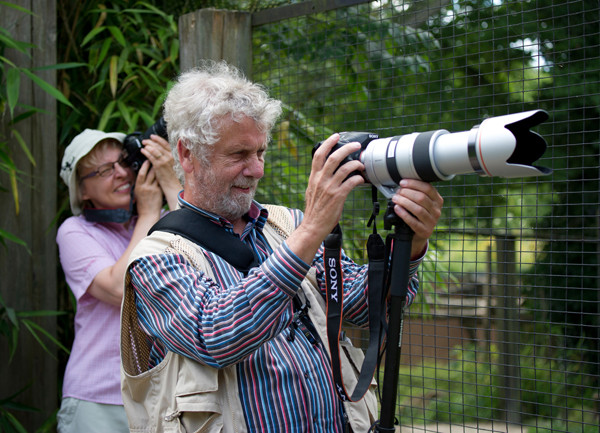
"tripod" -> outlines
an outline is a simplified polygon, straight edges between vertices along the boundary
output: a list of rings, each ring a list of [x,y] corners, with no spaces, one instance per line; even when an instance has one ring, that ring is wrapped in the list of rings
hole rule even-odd
[[[401,349],[401,340],[405,307],[409,278],[409,269],[413,232],[402,219],[397,216],[393,209],[394,205],[389,200],[384,219],[384,228],[388,230],[395,229],[392,236],[393,244],[391,263],[388,275],[390,300],[384,378],[382,390],[382,398],[380,418],[375,428],[375,432],[395,432],[394,424]]]

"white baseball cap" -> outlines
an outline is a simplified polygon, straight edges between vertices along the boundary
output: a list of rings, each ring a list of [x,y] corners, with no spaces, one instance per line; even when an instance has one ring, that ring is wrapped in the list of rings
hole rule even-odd
[[[107,139],[114,139],[123,144],[126,134],[115,132],[106,133],[100,130],[86,129],[74,138],[65,150],[61,165],[60,176],[68,187],[70,199],[70,205],[73,215],[79,215],[82,211],[82,203],[79,192],[79,183],[77,179],[77,163],[85,156],[100,142]]]

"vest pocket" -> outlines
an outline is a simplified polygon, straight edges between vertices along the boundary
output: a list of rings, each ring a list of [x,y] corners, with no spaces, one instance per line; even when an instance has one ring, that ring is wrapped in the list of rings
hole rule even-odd
[[[223,431],[223,419],[222,410],[219,404],[215,400],[215,392],[206,392],[175,396],[177,412],[171,415],[179,421],[179,433],[218,433]]]

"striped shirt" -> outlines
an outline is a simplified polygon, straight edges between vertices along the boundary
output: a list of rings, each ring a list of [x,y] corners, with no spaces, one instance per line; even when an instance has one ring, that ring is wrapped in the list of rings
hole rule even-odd
[[[248,429],[252,432],[343,432],[345,423],[343,407],[335,392],[330,363],[325,346],[313,339],[303,324],[299,321],[292,326],[294,309],[292,300],[310,267],[315,267],[321,290],[325,290],[322,248],[310,265],[299,259],[284,242],[273,252],[262,232],[268,212],[255,202],[246,217],[247,224],[241,238],[257,255],[261,264],[244,276],[220,257],[209,251],[203,251],[215,275],[214,280],[195,268],[180,255],[166,254],[147,256],[135,261],[129,270],[136,293],[136,301],[140,326],[152,339],[150,367],[156,366],[169,350],[215,368],[236,365],[239,393]],[[368,313],[366,306],[367,266],[360,266],[342,254],[342,271],[344,275],[344,319],[360,326],[366,326]],[[419,260],[411,263],[411,277],[407,302],[412,302],[419,286],[415,275]],[[195,208],[180,197],[180,203],[210,217],[213,222],[233,232],[233,226],[223,219]],[[297,226],[304,216],[300,210],[290,210]]]

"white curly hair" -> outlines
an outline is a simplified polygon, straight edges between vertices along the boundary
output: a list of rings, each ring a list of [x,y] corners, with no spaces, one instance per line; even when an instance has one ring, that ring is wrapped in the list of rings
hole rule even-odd
[[[169,140],[174,156],[176,173],[183,183],[183,173],[177,153],[177,144],[179,140],[198,158],[206,163],[209,149],[218,141],[221,129],[229,119],[239,123],[245,116],[254,120],[259,130],[267,135],[269,141],[271,130],[281,113],[281,101],[269,97],[264,87],[247,79],[240,70],[223,61],[204,61],[200,66],[185,72],[180,75],[170,90],[164,103],[164,116],[167,126]]]

